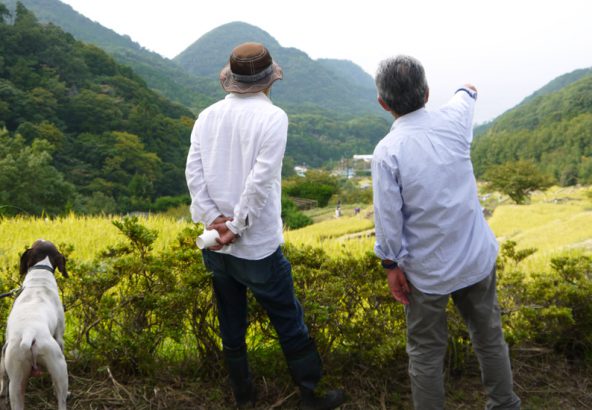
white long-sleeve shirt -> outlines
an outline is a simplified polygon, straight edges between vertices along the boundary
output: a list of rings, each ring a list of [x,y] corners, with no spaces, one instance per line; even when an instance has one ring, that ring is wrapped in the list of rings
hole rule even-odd
[[[240,237],[231,245],[224,247],[220,252],[246,259],[255,260],[261,259],[272,254],[283,241],[281,214],[281,166],[287,140],[288,118],[282,109],[274,105],[264,93],[242,95],[231,93],[224,99],[212,105],[201,112],[194,126],[191,137],[191,145],[186,164],[186,178],[192,201],[190,209],[193,221],[202,223],[207,227],[219,215],[234,217],[233,221],[229,223],[229,228]]]
[[[372,166],[376,235],[375,252],[379,258],[397,261],[413,285],[424,293],[447,294],[475,283],[490,274],[496,259],[498,247],[496,239],[484,218],[478,198],[476,183],[470,156],[470,146],[472,139],[472,121],[475,101],[468,92],[458,91],[446,105],[436,111],[418,110],[397,118],[388,134],[379,142],[374,152]]]

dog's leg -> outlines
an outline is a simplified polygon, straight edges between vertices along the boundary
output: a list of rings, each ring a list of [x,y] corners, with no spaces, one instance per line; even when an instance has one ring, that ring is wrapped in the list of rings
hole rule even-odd
[[[0,398],[2,398],[7,397],[8,391],[8,379],[6,374],[5,363],[5,353],[7,345],[8,344],[4,344],[2,351],[0,362]]]
[[[60,346],[56,341],[52,339],[53,343],[49,343],[48,349],[50,352],[44,364],[52,378],[58,403],[58,410],[66,410],[66,404],[68,393],[68,380],[67,365]]]
[[[9,383],[9,394],[10,404],[11,410],[24,410],[25,392],[28,380],[28,375],[23,374],[21,371],[19,371],[11,377]]]
[[[58,319],[55,331],[53,336],[59,345],[63,353],[64,351],[64,340],[65,324],[65,320],[63,311],[62,310],[58,312]]]

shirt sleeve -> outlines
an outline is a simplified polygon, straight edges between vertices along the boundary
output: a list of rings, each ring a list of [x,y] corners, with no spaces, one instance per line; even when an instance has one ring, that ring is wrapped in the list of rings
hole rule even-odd
[[[195,124],[191,136],[191,144],[187,159],[185,174],[188,187],[191,197],[191,204],[190,209],[193,222],[201,222],[206,226],[210,225],[221,213],[208,193],[207,185],[205,180],[199,139],[198,135],[199,131],[199,118]]]
[[[395,261],[400,264],[402,264],[407,253],[404,247],[402,236],[403,226],[403,215],[402,211],[403,203],[399,181],[396,177],[396,169],[394,169],[382,160],[378,159],[372,161],[373,196],[376,240],[375,245],[375,253],[381,259],[387,259]]]
[[[274,186],[281,174],[281,167],[287,141],[288,121],[287,115],[283,111],[279,111],[271,120],[267,128],[263,130],[263,143],[258,153],[254,165],[245,182],[245,187],[235,208],[233,221],[227,223],[228,228],[236,234],[240,235],[251,226],[251,222],[259,216],[267,201]]]
[[[464,87],[461,87],[456,91],[454,95],[443,108],[447,115],[453,122],[468,144],[472,143],[473,135],[473,121],[476,98],[476,93],[474,93]]]

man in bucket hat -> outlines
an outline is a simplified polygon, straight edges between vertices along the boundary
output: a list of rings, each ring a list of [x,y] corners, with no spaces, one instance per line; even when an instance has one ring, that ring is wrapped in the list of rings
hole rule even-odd
[[[281,215],[281,166],[287,139],[288,118],[285,112],[270,101],[269,95],[272,84],[282,77],[282,69],[272,59],[268,50],[260,43],[244,43],[233,49],[229,61],[220,74],[220,84],[229,95],[201,112],[193,128],[186,169],[186,177],[192,199],[191,208],[192,220],[218,232],[218,245],[203,250],[203,258],[207,269],[213,272],[213,286],[217,301],[219,322],[225,361],[237,406],[244,407],[255,403],[256,393],[248,365],[245,338],[247,327],[247,303],[246,292],[249,288],[258,302],[265,308],[276,331],[292,377],[301,392],[301,409],[332,409],[344,402],[344,393],[340,390],[332,390],[321,396],[314,392],[323,372],[320,356],[304,322],[302,308],[294,292],[290,262],[283,256],[280,245],[283,241]]]

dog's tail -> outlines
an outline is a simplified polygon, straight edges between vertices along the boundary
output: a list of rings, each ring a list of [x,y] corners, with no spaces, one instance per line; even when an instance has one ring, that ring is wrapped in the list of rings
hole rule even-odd
[[[21,349],[26,350],[31,349],[34,343],[35,343],[35,339],[36,333],[34,329],[27,328],[24,332],[23,332],[20,345]]]
[[[36,332],[32,329],[26,329],[23,334],[21,340],[20,346],[22,350],[30,350],[32,357],[32,368],[37,370],[37,359],[38,347],[36,344]]]

